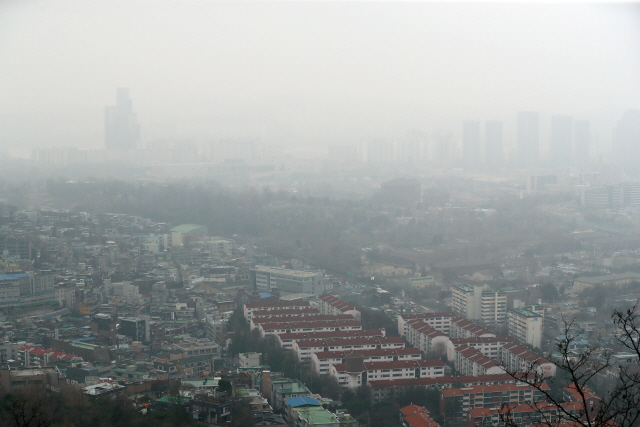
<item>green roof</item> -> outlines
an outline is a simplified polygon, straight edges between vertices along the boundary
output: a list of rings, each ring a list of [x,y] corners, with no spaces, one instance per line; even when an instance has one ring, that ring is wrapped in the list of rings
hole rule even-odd
[[[295,393],[308,392],[307,388],[296,383],[293,383],[291,387],[292,388],[284,388],[279,391],[284,394],[287,393]]]
[[[171,232],[178,232],[183,234],[187,234],[194,233],[200,230],[200,229],[204,229],[204,233],[207,233],[206,229],[208,228],[205,226],[194,224],[182,224],[171,229]]]
[[[519,308],[517,309],[513,309],[513,311],[518,313],[524,316],[529,317],[543,317],[539,314],[523,308]]]
[[[158,402],[171,403],[178,403],[180,400],[180,403],[185,403],[193,399],[192,397],[187,397],[183,396],[177,397],[179,396],[166,395],[159,399],[157,399]]]
[[[338,422],[337,417],[332,413],[321,407],[306,407],[298,409],[297,411],[299,414],[301,419],[306,419],[309,425],[322,424],[330,424]]]

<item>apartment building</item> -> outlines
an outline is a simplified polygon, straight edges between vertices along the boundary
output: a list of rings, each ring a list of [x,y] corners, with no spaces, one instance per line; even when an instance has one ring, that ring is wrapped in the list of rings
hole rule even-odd
[[[515,340],[521,343],[529,345],[535,348],[541,348],[542,332],[542,325],[543,317],[539,314],[523,308],[509,310],[508,325],[509,335],[515,338]]]
[[[462,346],[467,346],[475,349],[485,356],[496,361],[499,357],[499,349],[504,345],[511,343],[513,340],[509,337],[473,337],[471,338],[456,338],[448,339],[446,346],[447,352],[447,359],[452,362],[453,358],[453,352],[455,348]]]
[[[506,413],[509,421],[509,425],[528,426],[556,425],[561,426],[566,419],[565,413],[555,405],[545,402],[538,402],[534,403],[523,403],[515,405],[497,406],[489,408],[475,408],[467,411],[466,427],[502,427],[506,425],[505,418]],[[563,404],[564,410],[576,415],[580,414],[582,410],[582,405],[578,402],[568,402]]]
[[[433,354],[442,353],[438,356],[444,355],[446,348],[446,344],[449,339],[447,335],[423,322],[419,319],[408,321],[406,329],[407,333],[405,337],[409,343],[418,348],[426,354]]]
[[[506,368],[508,372],[527,372],[535,370],[537,374],[544,377],[555,376],[556,372],[556,365],[547,359],[534,353],[518,344],[507,344],[500,348],[500,357],[499,359]]]
[[[258,329],[262,337],[269,335],[276,335],[285,333],[308,332],[336,331],[345,330],[362,330],[362,324],[358,321],[354,319],[349,320],[331,320],[308,322],[301,322],[297,321],[273,323],[259,324]]]
[[[457,388],[450,388],[441,390],[439,401],[440,413],[449,423],[458,420],[464,420],[471,409],[498,407],[504,405],[517,405],[523,403],[529,403],[538,402],[544,400],[544,395],[541,391],[525,383],[507,383],[503,384],[479,385],[476,386]],[[551,388],[544,382],[540,388],[547,391]]]
[[[348,358],[344,364],[335,365],[331,365],[329,369],[329,375],[333,376],[338,382],[341,387],[356,388],[367,383],[369,381],[380,381],[411,378],[427,378],[440,377],[444,376],[444,370],[445,364],[441,361],[437,359],[404,360],[377,362],[364,362],[362,357],[354,357]]]
[[[485,337],[495,337],[495,334],[488,330],[479,326],[467,319],[457,317],[451,320],[451,323],[449,336],[452,338],[462,338]]]
[[[392,348],[380,348],[351,350],[331,351],[323,351],[311,354],[311,365],[314,371],[318,374],[327,374],[331,365],[336,365],[346,363],[346,358],[357,354],[363,357],[364,362],[375,362],[401,360],[418,360],[422,358],[422,354],[420,350],[416,348],[396,347]]]
[[[354,351],[380,349],[396,349],[405,347],[405,341],[399,337],[365,337],[361,338],[341,339],[316,340],[298,341],[292,344],[292,349],[300,361],[309,361],[313,354],[325,351]]]
[[[253,311],[264,311],[281,310],[286,309],[288,310],[293,309],[298,310],[311,308],[309,301],[266,301],[262,302],[258,301],[256,302],[251,302],[244,304],[244,316],[248,321],[252,316]]]
[[[251,312],[251,319],[263,318],[286,317],[300,317],[317,316],[321,314],[317,308],[307,308],[305,309],[287,309],[265,310],[256,310]]]
[[[458,375],[468,376],[489,375],[504,374],[505,370],[497,361],[486,356],[476,349],[468,346],[460,346],[453,349],[453,359],[454,367]]]
[[[463,285],[457,285],[452,288],[452,306],[455,313],[470,320],[480,320],[488,325],[501,325],[505,323],[507,307],[507,293],[499,290],[492,290],[484,287]]]
[[[519,382],[510,375],[506,374],[475,376],[449,376],[430,378],[422,378],[406,379],[386,381],[369,381],[367,385],[371,388],[373,401],[390,400],[402,395],[408,391],[416,387],[436,389],[440,390],[442,389],[456,387],[470,387],[482,385],[513,384]]]
[[[413,404],[400,408],[400,427],[441,427],[431,417],[429,412],[426,408]]]
[[[285,349],[292,349],[295,342],[306,340],[320,340],[343,339],[347,339],[373,337],[384,337],[386,332],[379,330],[339,330],[337,331],[311,332],[289,333],[285,333],[277,335],[279,346]]]
[[[397,319],[398,325],[398,331],[399,335],[405,337],[407,333],[408,322],[415,320],[420,320],[424,323],[433,328],[444,333],[444,334],[449,335],[450,326],[451,320],[458,317],[458,315],[452,312],[440,312],[438,313],[425,313],[403,314],[399,315]]]
[[[352,316],[357,320],[361,320],[361,312],[351,305],[330,294],[319,295],[318,300],[320,313],[324,315],[329,315],[348,314]]]
[[[39,347],[26,345],[17,350],[17,361],[24,367],[41,366],[39,367],[51,366],[61,362],[82,362],[82,357],[73,354],[55,351],[51,349],[46,349]]]
[[[291,316],[271,317],[252,317],[249,322],[250,328],[252,330],[257,328],[261,325],[272,323],[281,323],[294,322],[298,323],[311,322],[328,321],[351,320],[356,320],[351,315],[345,314],[341,314],[337,315],[325,315],[307,316],[295,317]]]

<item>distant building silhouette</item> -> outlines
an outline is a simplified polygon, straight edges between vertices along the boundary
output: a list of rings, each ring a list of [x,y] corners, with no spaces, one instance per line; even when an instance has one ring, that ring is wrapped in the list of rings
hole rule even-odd
[[[480,124],[478,121],[466,120],[463,123],[463,150],[462,155],[464,164],[468,166],[479,163],[480,159]]]
[[[140,136],[140,129],[136,115],[132,110],[132,102],[129,96],[129,88],[118,88],[117,93],[116,106],[107,106],[105,109],[105,148],[108,150],[129,150],[135,148]]]
[[[618,161],[625,164],[634,163],[640,163],[640,110],[627,110],[618,122],[613,134],[613,147]]]
[[[573,118],[570,116],[558,115],[560,116],[553,116],[551,120],[551,134],[550,155],[549,159],[551,164],[558,165],[571,165],[573,162],[572,156],[573,146]]]
[[[590,122],[587,120],[576,120],[574,123],[574,165],[581,166],[588,164],[589,160],[590,127]]]
[[[503,159],[503,140],[502,121],[487,121],[485,125],[485,160],[488,165],[498,165],[502,163]]]
[[[540,143],[539,132],[539,112],[526,111],[524,112],[518,112],[517,131],[517,163],[521,166],[533,166],[539,163],[539,147]]]

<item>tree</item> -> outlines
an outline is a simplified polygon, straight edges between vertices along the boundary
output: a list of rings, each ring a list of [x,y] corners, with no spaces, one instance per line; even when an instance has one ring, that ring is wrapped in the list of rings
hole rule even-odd
[[[231,396],[233,389],[232,384],[231,382],[227,380],[221,379],[218,384],[218,390],[220,393],[224,393],[230,396]]]
[[[5,427],[48,427],[53,423],[54,409],[49,403],[47,398],[41,390],[26,390],[21,393],[16,393],[6,394],[0,401],[0,426]]]
[[[250,405],[248,401],[242,398],[235,396],[232,402],[232,422],[235,427],[254,427],[254,420]]]
[[[546,401],[554,406],[560,420],[590,427],[611,427],[615,425],[622,427],[636,426],[640,418],[640,324],[639,303],[632,307],[625,311],[615,310],[611,316],[613,323],[617,329],[615,340],[634,355],[627,363],[616,361],[610,349],[604,349],[591,345],[576,351],[574,344],[583,331],[576,330],[574,321],[565,321],[564,330],[564,338],[556,344],[557,353],[554,361],[558,369],[555,378],[547,379],[534,362],[523,372],[508,372],[514,377],[538,390]],[[532,420],[541,425],[555,427],[558,420],[542,407],[535,407],[536,420]],[[516,419],[510,407],[504,406],[501,412],[501,418],[507,426],[515,427],[524,421]],[[592,392],[602,381],[609,384],[605,387],[601,387],[597,396]],[[548,389],[542,385],[546,382],[550,385]]]

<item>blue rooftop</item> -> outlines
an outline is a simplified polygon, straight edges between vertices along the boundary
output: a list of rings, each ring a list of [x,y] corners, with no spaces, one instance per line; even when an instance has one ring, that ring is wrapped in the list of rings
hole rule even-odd
[[[15,274],[1,274],[0,277],[0,281],[9,280],[14,280],[20,278],[29,277],[28,273],[17,273]]]
[[[316,406],[321,406],[320,402],[313,398],[307,397],[296,397],[288,399],[284,402],[292,407],[298,407],[307,405]]]
[[[269,292],[260,292],[259,294],[260,298],[266,298],[271,296],[273,295]]]

